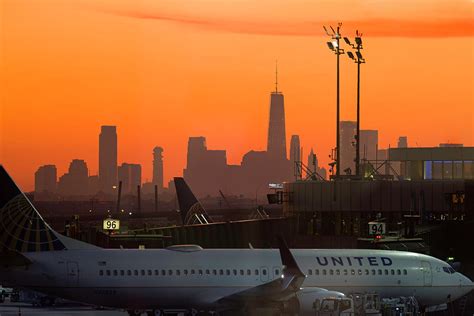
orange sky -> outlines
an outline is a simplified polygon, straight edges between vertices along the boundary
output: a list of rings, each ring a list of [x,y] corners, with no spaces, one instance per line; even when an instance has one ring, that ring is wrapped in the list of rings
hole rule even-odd
[[[164,147],[165,180],[183,173],[188,136],[207,136],[208,149],[227,149],[228,162],[238,164],[246,151],[265,149],[270,91],[274,89],[274,63],[278,59],[281,89],[285,95],[288,142],[291,134],[300,134],[306,156],[312,146],[324,164],[328,163],[327,155],[335,142],[335,57],[327,48],[322,24],[343,21],[343,33],[352,37],[357,26],[364,34],[366,64],[362,65],[362,128],[378,129],[381,146],[395,145],[398,135],[408,135],[410,145],[433,146],[441,142],[460,142],[468,146],[474,146],[473,116],[474,32],[473,2],[469,1],[437,0],[386,1],[364,0],[272,0],[241,0],[233,1],[211,0],[142,0],[93,1],[89,0],[0,0],[0,162],[6,166],[25,190],[33,190],[33,174],[39,165],[51,163],[57,165],[59,175],[63,174],[73,158],[86,159],[92,175],[97,173],[99,125],[118,125],[119,147],[119,162],[142,163],[144,180],[151,178],[152,148],[157,145]],[[342,55],[341,70],[341,118],[355,119],[356,66]]]

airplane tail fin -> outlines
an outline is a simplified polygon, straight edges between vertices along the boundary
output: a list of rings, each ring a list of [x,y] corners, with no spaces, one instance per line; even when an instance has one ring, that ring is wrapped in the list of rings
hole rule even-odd
[[[69,245],[73,245],[78,248],[87,248],[96,247],[63,236],[56,232],[47,224],[33,205],[8,174],[4,167],[0,165],[0,249],[3,253],[10,252],[32,252],[53,251],[69,249]]]
[[[183,177],[175,177],[174,182],[176,189],[180,211],[181,217],[183,224],[187,224],[187,219],[195,214],[200,215],[202,214],[203,216],[208,217],[205,210],[201,204],[195,196],[186,182]],[[208,218],[205,219],[208,220]]]

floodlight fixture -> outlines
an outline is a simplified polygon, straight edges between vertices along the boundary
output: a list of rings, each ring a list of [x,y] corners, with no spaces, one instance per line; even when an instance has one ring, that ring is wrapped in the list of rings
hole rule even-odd
[[[334,47],[332,42],[327,42],[327,46],[330,47],[328,48],[334,51],[335,49],[335,47]]]
[[[352,46],[351,42],[350,41],[347,37],[344,37],[344,40],[346,43],[347,44],[351,46]]]
[[[349,51],[347,51],[347,54],[349,58],[354,59],[355,59],[355,58],[353,53]]]
[[[332,45],[336,48],[340,47],[339,46],[339,45],[338,41],[334,40],[333,42],[332,40]]]
[[[363,58],[362,54],[358,51],[356,51],[357,58],[360,60],[363,60]]]
[[[360,46],[361,44],[362,46],[362,38],[358,36],[359,37],[355,37],[355,40],[356,44]]]

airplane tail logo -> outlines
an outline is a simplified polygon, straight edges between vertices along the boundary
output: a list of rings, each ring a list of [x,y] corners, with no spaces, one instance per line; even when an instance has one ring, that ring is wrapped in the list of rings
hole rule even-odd
[[[62,250],[66,248],[52,228],[46,223],[38,212],[8,174],[2,165],[0,165],[0,248],[21,252],[34,252]]]
[[[191,217],[195,215],[201,216],[205,216],[206,221],[210,223],[210,219],[207,214],[205,210],[193,193],[186,182],[183,177],[175,177],[174,182],[176,189],[180,211],[181,218],[183,223],[184,224],[188,223]]]

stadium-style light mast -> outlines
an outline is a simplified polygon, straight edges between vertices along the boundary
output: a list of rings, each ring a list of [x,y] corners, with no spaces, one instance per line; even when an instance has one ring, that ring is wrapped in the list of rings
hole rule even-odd
[[[365,62],[365,60],[360,52],[361,49],[363,49],[362,44],[362,34],[357,29],[355,40],[355,44],[352,44],[348,38],[344,36],[344,41],[353,48],[356,49],[356,57],[352,52],[348,51],[347,53],[348,57],[352,59],[357,65],[357,129],[355,139],[356,137],[356,157],[355,161],[356,169],[356,175],[359,176],[360,174],[360,65]]]
[[[331,33],[324,25],[323,27],[327,35],[331,37],[332,41],[327,42],[328,48],[335,52],[337,59],[337,79],[336,77],[337,84],[336,95],[337,93],[336,106],[337,104],[336,117],[336,163],[335,162],[336,169],[336,178],[340,177],[340,127],[339,129],[340,121],[340,96],[339,63],[339,55],[344,54],[344,50],[340,48],[339,42],[341,38],[340,29],[343,23],[339,23],[335,32],[334,28],[330,25]]]

